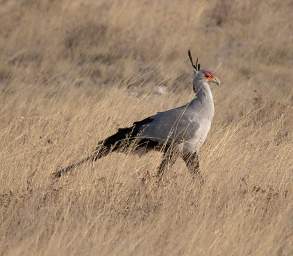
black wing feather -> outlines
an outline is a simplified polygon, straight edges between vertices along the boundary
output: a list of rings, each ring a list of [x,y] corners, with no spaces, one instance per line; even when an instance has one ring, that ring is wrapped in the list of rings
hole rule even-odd
[[[133,123],[134,124],[130,127],[123,128],[119,128],[117,132],[114,134],[108,137],[104,140],[98,143],[97,150],[101,148],[101,146],[106,149],[114,151],[122,147],[126,147],[132,143],[137,137],[142,130],[142,127],[147,124],[151,123],[153,121],[153,117],[152,116]],[[146,141],[139,140],[144,144],[146,143]]]

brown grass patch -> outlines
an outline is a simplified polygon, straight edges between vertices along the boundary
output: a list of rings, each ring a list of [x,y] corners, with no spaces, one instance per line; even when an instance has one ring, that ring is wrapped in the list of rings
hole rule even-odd
[[[0,1],[0,225],[0,255],[222,255],[289,255],[293,253],[292,234],[293,116],[292,65],[293,56],[292,1],[190,1],[123,1],[33,1]],[[50,176],[55,169],[90,152],[98,141],[116,130],[148,115],[182,104],[191,99],[191,71],[186,52],[189,47],[198,56],[203,66],[216,70],[222,81],[222,87],[213,89],[216,108],[216,115],[209,137],[200,154],[201,168],[208,182],[201,188],[192,182],[182,161],[178,161],[166,176],[162,185],[157,187],[150,178],[160,161],[160,154],[154,153],[144,156],[114,154],[93,164],[89,164],[57,182],[52,184]],[[167,94],[159,94],[158,85],[167,88]]]

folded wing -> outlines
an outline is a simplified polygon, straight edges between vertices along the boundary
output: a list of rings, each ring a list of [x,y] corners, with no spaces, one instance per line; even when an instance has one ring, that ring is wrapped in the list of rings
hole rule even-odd
[[[178,108],[173,109],[163,112],[159,112],[155,115],[133,123],[132,127],[119,128],[117,132],[98,143],[97,149],[103,148],[104,152],[107,153],[111,150],[112,151],[118,150],[122,148],[126,148],[135,141],[137,147],[146,147],[151,148],[166,144],[170,144],[173,142],[179,143],[191,139],[198,128],[198,123],[192,119],[187,106],[183,106]]]

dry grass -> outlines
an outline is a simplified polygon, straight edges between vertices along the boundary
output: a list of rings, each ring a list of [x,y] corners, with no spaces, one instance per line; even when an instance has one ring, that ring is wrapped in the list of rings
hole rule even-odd
[[[0,255],[293,255],[293,197],[292,193],[293,157],[293,99],[292,80],[293,48],[292,1],[190,1],[111,1],[77,0],[73,1],[1,0],[0,5],[0,219]],[[178,161],[166,176],[162,185],[156,187],[150,178],[160,161],[160,154],[154,153],[144,156],[114,154],[92,165],[88,165],[56,183],[51,182],[50,175],[56,168],[89,153],[98,141],[116,130],[155,112],[179,105],[191,99],[191,71],[186,54],[188,47],[199,56],[203,66],[216,70],[223,83],[221,88],[213,89],[216,107],[215,122],[200,155],[202,170],[208,181],[201,189],[192,182],[182,161]],[[157,85],[165,86],[168,92],[159,96],[157,92]]]

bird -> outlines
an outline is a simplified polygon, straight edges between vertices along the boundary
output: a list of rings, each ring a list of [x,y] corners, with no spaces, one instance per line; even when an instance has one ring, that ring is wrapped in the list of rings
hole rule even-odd
[[[157,170],[156,177],[161,180],[166,170],[170,169],[179,156],[183,159],[189,172],[194,179],[198,179],[202,185],[204,182],[204,178],[200,171],[198,154],[201,147],[205,141],[211,126],[215,111],[213,97],[210,87],[214,85],[220,86],[220,81],[211,71],[201,68],[197,58],[196,63],[194,63],[190,50],[188,50],[188,56],[193,69],[193,78],[192,85],[194,96],[191,101],[182,106],[158,113],[138,121],[134,122],[132,126],[124,128],[119,128],[117,132],[106,138],[98,142],[96,149],[90,155],[79,161],[56,171],[53,177],[60,177],[88,161],[95,161],[113,152],[120,152],[125,153],[130,151],[135,152],[146,153],[152,150],[159,151],[163,154],[161,162]]]

